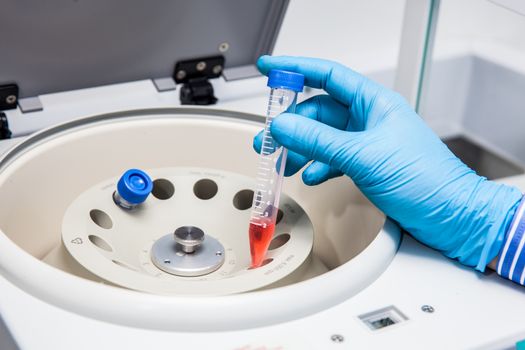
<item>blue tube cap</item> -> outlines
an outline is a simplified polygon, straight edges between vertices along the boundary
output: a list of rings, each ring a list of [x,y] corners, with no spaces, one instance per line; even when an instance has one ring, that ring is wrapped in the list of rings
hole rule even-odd
[[[281,70],[271,69],[268,75],[268,81],[267,85],[271,88],[280,88],[292,90],[296,92],[302,92],[304,87],[304,80],[305,78],[303,74]]]
[[[117,190],[121,198],[130,203],[135,205],[144,202],[153,189],[153,183],[150,177],[146,173],[141,170],[137,169],[129,169],[122,175],[118,182],[117,186]]]

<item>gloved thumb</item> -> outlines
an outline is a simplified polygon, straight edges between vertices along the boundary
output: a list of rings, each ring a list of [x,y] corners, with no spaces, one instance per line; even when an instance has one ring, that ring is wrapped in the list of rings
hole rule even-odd
[[[329,126],[318,121],[307,118],[300,115],[289,113],[285,113],[273,119],[270,130],[272,135],[277,142],[290,150],[313,160],[319,161],[341,170],[345,157],[352,148],[355,143],[352,136],[357,133],[340,130]]]

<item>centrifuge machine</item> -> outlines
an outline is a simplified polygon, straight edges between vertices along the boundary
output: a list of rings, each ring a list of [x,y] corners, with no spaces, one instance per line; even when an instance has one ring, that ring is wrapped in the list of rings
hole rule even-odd
[[[18,138],[0,143],[0,349],[111,349],[174,348],[242,350],[388,348],[508,348],[525,337],[523,289],[490,273],[479,274],[412,240],[370,203],[346,176],[315,187],[306,187],[297,175],[286,180],[275,231],[266,260],[260,268],[250,268],[247,232],[257,158],[252,148],[252,137],[261,130],[267,89],[253,64],[259,55],[271,52],[288,3],[282,0],[176,1],[155,4],[138,1],[3,2],[0,29],[10,44],[0,53],[3,137],[13,131]],[[121,207],[116,196],[119,178],[130,168],[144,171],[152,178],[152,194],[132,211]]]

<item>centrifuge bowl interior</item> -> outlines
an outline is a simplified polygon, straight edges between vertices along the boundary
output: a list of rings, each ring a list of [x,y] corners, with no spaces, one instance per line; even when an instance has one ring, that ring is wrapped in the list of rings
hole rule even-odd
[[[258,157],[252,148],[253,137],[263,126],[261,117],[242,113],[207,109],[178,108],[128,111],[84,118],[56,126],[33,135],[4,154],[0,160],[0,268],[3,275],[20,288],[40,299],[70,311],[101,320],[137,327],[181,331],[199,331],[239,329],[283,322],[314,313],[335,305],[351,297],[371,283],[388,267],[396,252],[400,238],[399,229],[368,201],[347,177],[341,177],[314,187],[303,185],[300,174],[285,179],[282,192],[303,210],[313,229],[313,243],[308,260],[316,263],[302,264],[302,273],[265,287],[248,291],[240,285],[239,292],[225,295],[183,293],[166,295],[134,290],[107,282],[86,270],[73,267],[79,264],[65,253],[62,233],[64,216],[69,206],[86,190],[131,168],[152,169],[181,168],[196,168],[241,175],[248,179],[255,178]],[[224,211],[223,222],[239,220]],[[193,208],[191,198],[186,205],[187,211]],[[48,258],[60,251],[59,258]],[[285,266],[284,262],[272,271]],[[247,235],[247,231],[233,234]],[[247,208],[236,209],[248,212]],[[174,199],[178,190],[176,185]]]

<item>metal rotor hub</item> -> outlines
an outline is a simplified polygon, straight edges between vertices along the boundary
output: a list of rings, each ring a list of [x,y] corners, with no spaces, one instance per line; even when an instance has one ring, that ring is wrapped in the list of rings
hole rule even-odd
[[[217,239],[205,234],[200,228],[193,226],[182,226],[175,230],[174,234],[169,234],[162,237],[155,242],[151,250],[151,258],[156,267],[170,274],[189,277],[200,276],[208,274],[220,268],[224,262],[225,258],[225,251],[223,246]]]

